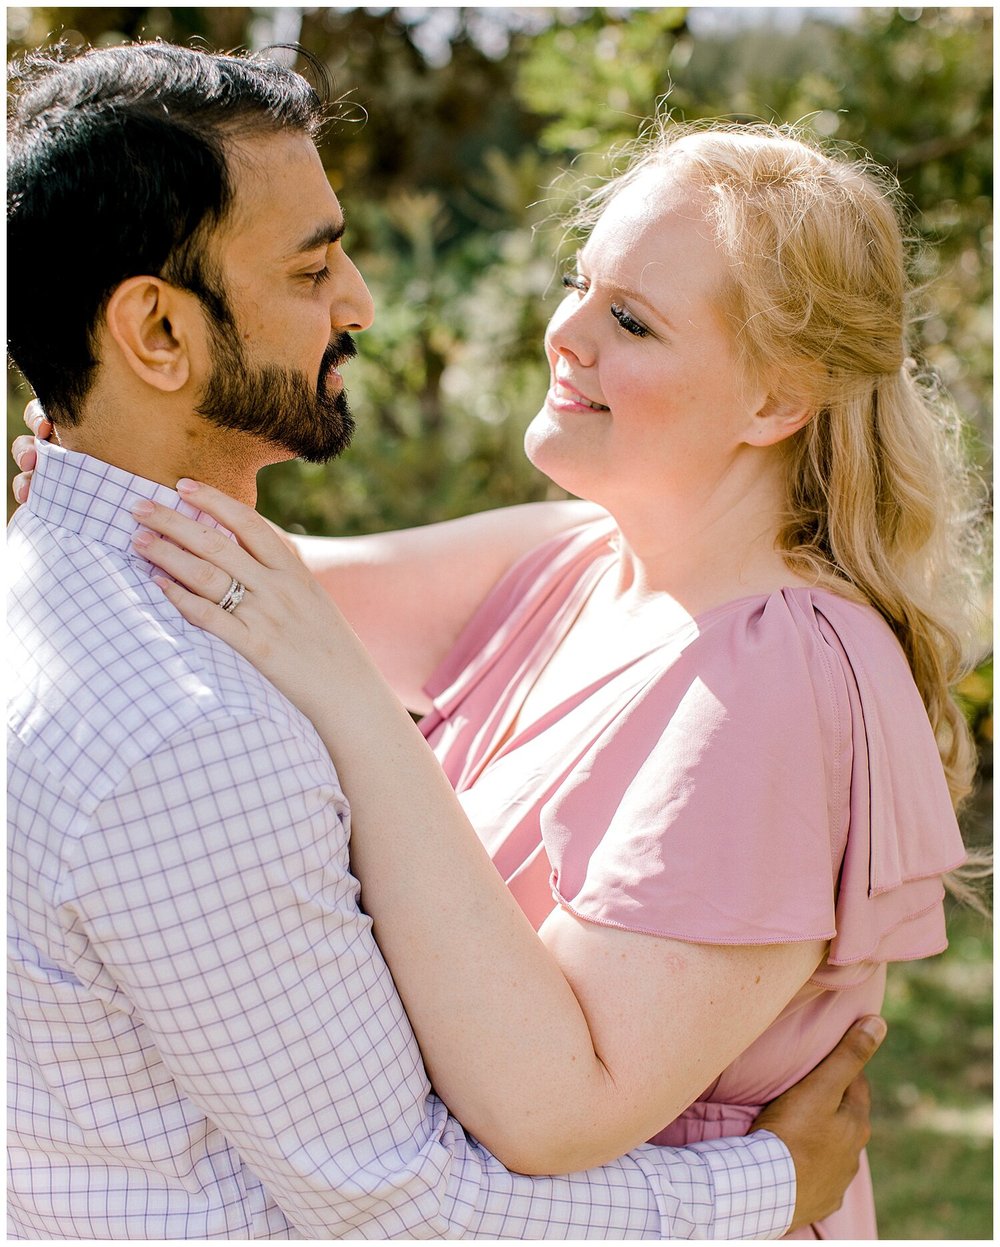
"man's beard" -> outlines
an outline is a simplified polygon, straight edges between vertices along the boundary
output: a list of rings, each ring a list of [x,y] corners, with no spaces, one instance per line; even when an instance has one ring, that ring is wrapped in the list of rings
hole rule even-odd
[[[246,357],[235,326],[213,323],[213,368],[197,411],[217,427],[250,433],[312,463],[322,463],[340,455],[349,445],[356,426],[343,389],[332,395],[325,388],[329,369],[357,355],[357,346],[346,331],[332,340],[323,356],[315,388],[303,372],[271,364],[255,365]]]

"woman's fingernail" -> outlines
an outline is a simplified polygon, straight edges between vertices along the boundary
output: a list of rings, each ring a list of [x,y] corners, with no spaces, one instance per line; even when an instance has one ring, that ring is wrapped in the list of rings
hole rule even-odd
[[[146,530],[140,530],[132,536],[132,544],[139,549],[144,549],[150,546],[155,539],[154,534]]]
[[[147,500],[140,500],[133,504],[131,508],[131,514],[136,518],[145,518],[151,515],[155,509],[154,504]]]
[[[21,482],[16,482],[13,487],[13,491],[15,499],[19,504],[23,504],[27,499],[29,491],[25,483]]]
[[[198,483],[188,478],[181,478],[177,483],[176,488],[179,493],[184,494],[192,494],[199,488]]]

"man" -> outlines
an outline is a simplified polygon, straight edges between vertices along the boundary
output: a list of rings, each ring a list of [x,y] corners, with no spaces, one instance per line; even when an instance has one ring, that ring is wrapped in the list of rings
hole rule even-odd
[[[40,444],[29,504],[15,517],[10,538],[15,685],[9,719],[12,1063],[11,1232],[14,1237],[158,1238],[363,1237],[770,1237],[836,1207],[868,1132],[863,1088],[851,1084],[881,1032],[859,1033],[764,1118],[789,1146],[767,1131],[678,1151],[644,1148],[590,1173],[534,1180],[505,1171],[431,1095],[415,1041],[348,870],[348,808],[331,762],[310,723],[231,650],[181,621],[150,580],[152,568],[132,548],[131,504],[143,497],[184,509],[172,483],[189,474],[253,502],[256,471],[292,454],[322,461],[345,447],[352,427],[338,367],[372,317],[370,294],[342,248],[344,221],[313,144],[322,108],[305,81],[269,62],[152,45],[95,51],[61,65],[39,58],[28,65],[12,118],[9,203],[12,353],[53,419],[59,444]]]

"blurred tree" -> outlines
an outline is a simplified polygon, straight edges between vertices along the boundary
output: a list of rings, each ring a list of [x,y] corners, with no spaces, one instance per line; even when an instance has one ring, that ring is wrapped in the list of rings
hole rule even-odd
[[[912,205],[914,237],[925,244],[916,272],[927,288],[918,344],[951,390],[970,426],[970,450],[986,466],[991,394],[992,10],[988,8],[861,8],[808,11],[797,26],[776,10],[734,11],[708,29],[685,8],[469,8],[11,7],[6,10],[9,54],[62,39],[74,46],[156,37],[226,49],[299,40],[329,73],[339,104],[324,155],[331,182],[348,209],[348,247],[371,286],[379,313],[347,375],[359,429],[351,452],[332,466],[284,463],[260,475],[260,506],[267,515],[307,531],[352,533],[415,524],[547,495],[554,490],[523,458],[521,435],[547,386],[541,334],[559,293],[555,277],[565,248],[558,221],[576,182],[607,170],[603,152],[632,138],[664,97],[678,116],[799,121],[825,139],[866,150],[896,172]],[[991,669],[984,666],[961,687],[985,757],[992,734]],[[956,1158],[953,1170],[988,1192],[988,1151]],[[9,372],[9,437],[18,432],[27,387]],[[924,1218],[924,1234],[946,1236],[957,1221]],[[897,1167],[923,1174],[930,1144],[920,1139],[921,1156]],[[947,1179],[934,1186],[934,1201],[948,1203]],[[897,1148],[894,1132],[882,1160],[884,1172]],[[961,1225],[974,1238],[977,1212]],[[882,1231],[913,1222],[897,1215]],[[897,1199],[912,1206],[909,1187]]]
[[[332,183],[349,209],[351,250],[371,283],[380,314],[351,373],[360,429],[351,454],[327,470],[286,464],[262,476],[263,509],[304,527],[342,531],[418,522],[544,494],[550,488],[522,461],[519,433],[546,387],[540,337],[554,297],[561,239],[556,221],[574,179],[552,184],[565,169],[583,177],[605,167],[599,153],[630,138],[665,96],[680,117],[724,115],[798,121],[837,141],[860,145],[898,172],[915,209],[915,233],[928,243],[919,275],[931,286],[919,341],[979,433],[976,453],[984,457],[990,393],[991,15],[989,9],[841,9],[839,22],[809,15],[799,27],[766,20],[694,35],[685,8],[615,9],[115,8],[9,8],[10,51],[58,39],[100,45],[138,37],[201,41],[219,48],[298,37],[329,73],[341,104],[324,153]]]

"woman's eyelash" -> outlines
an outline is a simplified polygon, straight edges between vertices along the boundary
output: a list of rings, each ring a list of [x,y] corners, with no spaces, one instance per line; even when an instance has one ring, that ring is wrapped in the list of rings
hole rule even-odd
[[[648,336],[649,330],[618,304],[612,303],[610,310],[612,315],[625,331],[639,338]]]
[[[633,335],[640,338],[647,336],[650,331],[621,306],[613,302],[610,307],[611,314],[624,330]],[[585,293],[589,288],[588,280],[578,273],[568,272],[561,277],[562,285],[566,288],[571,288]]]

